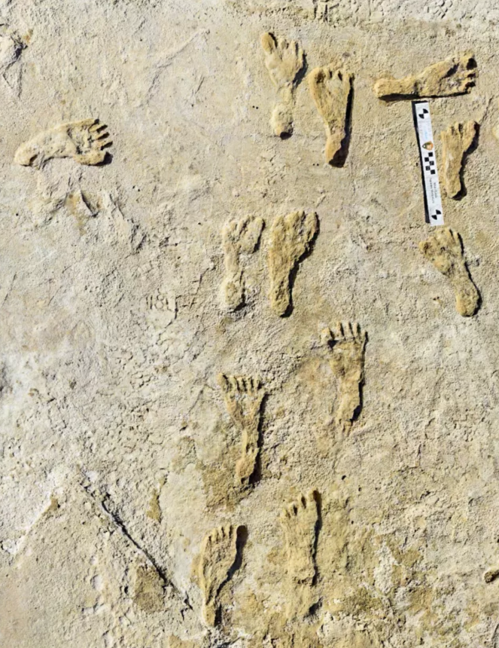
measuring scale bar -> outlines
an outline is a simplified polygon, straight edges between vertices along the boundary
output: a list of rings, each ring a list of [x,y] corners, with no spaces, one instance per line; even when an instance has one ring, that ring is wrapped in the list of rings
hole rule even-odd
[[[425,221],[431,225],[436,226],[444,224],[443,213],[436,158],[429,104],[427,101],[413,101],[412,106],[413,116],[415,125],[419,149],[424,189],[425,207]]]

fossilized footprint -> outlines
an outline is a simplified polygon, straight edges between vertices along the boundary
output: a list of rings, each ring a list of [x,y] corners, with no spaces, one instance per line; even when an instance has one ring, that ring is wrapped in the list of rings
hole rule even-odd
[[[235,475],[236,485],[244,487],[249,485],[254,474],[259,451],[259,431],[261,415],[261,407],[265,392],[262,388],[259,378],[248,376],[235,376],[220,374],[218,378],[218,382],[223,392],[226,407],[234,423],[242,434],[242,441],[241,456],[236,464]]]
[[[41,168],[49,159],[71,157],[77,162],[84,165],[96,165],[103,162],[107,154],[106,150],[111,144],[107,130],[107,126],[101,124],[95,119],[89,119],[78,122],[73,122],[60,125],[54,128],[40,133],[30,140],[22,144],[15,153],[14,161],[18,164],[26,166],[34,166]]]
[[[480,295],[470,275],[464,256],[463,244],[460,235],[450,228],[445,227],[439,229],[425,241],[418,244],[422,253],[434,266],[438,270],[448,278],[455,291],[456,301],[456,309],[461,316],[473,316],[479,308]]]
[[[461,171],[463,162],[463,158],[472,145],[476,135],[478,127],[477,121],[470,121],[463,123],[456,123],[450,126],[440,134],[443,146],[444,183],[447,195],[452,198],[458,197],[462,191]]]
[[[289,42],[284,39],[279,39],[270,33],[266,33],[261,36],[261,43],[265,53],[265,63],[271,79],[277,90],[277,103],[273,111],[270,121],[275,134],[281,137],[285,137],[291,135],[293,131],[293,114],[295,103],[295,89],[298,76],[304,65],[304,56],[302,48],[296,41]]]
[[[244,269],[242,263],[242,257],[253,253],[257,249],[265,221],[259,217],[249,216],[238,220],[228,221],[224,226],[222,232],[222,242],[224,254],[225,270],[225,277],[222,284],[222,301],[225,308],[230,311],[234,311],[245,303],[245,290]]]
[[[336,69],[332,64],[324,67],[314,69],[309,76],[309,88],[319,113],[323,119],[326,126],[326,133],[327,137],[325,151],[326,161],[330,164],[335,165],[344,161],[344,146],[347,134],[347,117],[352,88],[353,75],[341,69]]]
[[[217,623],[219,606],[218,596],[222,588],[231,576],[231,572],[235,564],[238,552],[237,542],[239,528],[231,525],[219,527],[211,531],[205,538],[202,544],[199,568],[199,581],[204,597],[203,615],[207,624],[214,627]]]
[[[149,565],[139,565],[135,572],[135,584],[134,588],[133,599],[140,609],[149,613],[158,612],[164,609],[165,589],[165,583],[155,568]]]
[[[313,490],[306,496],[302,496],[283,510],[280,518],[285,537],[286,555],[286,561],[289,585],[288,594],[288,614],[290,618],[306,616],[315,602],[313,598],[313,586],[315,585],[316,573],[315,557],[319,515],[317,498],[318,494]]]
[[[381,78],[374,84],[374,91],[378,98],[401,97],[441,97],[467,93],[471,90],[475,83],[477,72],[476,62],[472,54],[467,53],[461,56],[454,56],[434,64],[426,68],[422,72],[399,79],[389,78]]]
[[[284,216],[276,217],[273,222],[270,234],[270,245],[268,255],[268,261],[270,280],[270,299],[272,309],[280,316],[286,315],[291,307],[291,287],[292,273],[302,258],[309,251],[318,232],[319,222],[317,214],[313,213],[306,215],[304,211],[297,211]]]
[[[362,402],[361,391],[364,378],[364,366],[365,348],[367,340],[367,333],[362,331],[357,323],[338,324],[336,334],[327,328],[322,331],[322,341],[330,349],[329,362],[334,374],[339,382],[339,403],[335,417],[335,422],[341,429],[346,430],[359,415]]]

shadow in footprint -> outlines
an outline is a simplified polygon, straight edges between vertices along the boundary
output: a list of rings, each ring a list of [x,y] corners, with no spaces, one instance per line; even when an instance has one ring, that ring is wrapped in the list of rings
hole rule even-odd
[[[290,317],[294,309],[293,298],[293,293],[294,285],[297,274],[302,262],[312,254],[320,231],[320,221],[317,215],[317,229],[313,238],[310,242],[307,250],[296,262],[289,275],[289,304],[286,310],[282,316],[284,318]]]
[[[480,125],[481,124],[477,124],[475,134],[473,141],[471,145],[463,155],[461,167],[459,175],[460,178],[461,188],[460,192],[454,196],[454,200],[461,200],[468,194],[467,189],[464,182],[464,174],[465,168],[467,161],[468,156],[472,154],[477,148],[479,143]]]
[[[329,162],[330,166],[340,168],[344,167],[347,159],[350,146],[352,127],[352,110],[355,90],[353,82],[352,83],[347,105],[345,120],[345,136],[342,142],[341,147],[332,160]]]

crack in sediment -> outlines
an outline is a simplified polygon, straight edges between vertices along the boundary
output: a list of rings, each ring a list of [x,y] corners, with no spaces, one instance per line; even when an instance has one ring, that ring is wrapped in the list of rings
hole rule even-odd
[[[144,548],[135,539],[128,530],[125,524],[118,514],[112,511],[106,502],[106,497],[98,498],[87,488],[83,488],[92,499],[98,503],[99,507],[105,515],[129,542],[145,557],[147,561],[155,570],[167,587],[174,591],[175,595],[181,598],[182,602],[188,609],[193,610],[189,600],[188,594],[179,590],[168,576],[164,570],[157,562],[153,556]]]

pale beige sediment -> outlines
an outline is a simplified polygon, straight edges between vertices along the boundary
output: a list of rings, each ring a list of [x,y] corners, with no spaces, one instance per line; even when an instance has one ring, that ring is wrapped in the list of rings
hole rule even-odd
[[[499,145],[491,130],[499,123],[499,32],[494,1],[306,0],[92,0],[86,2],[4,1],[0,31],[0,91],[2,95],[0,274],[0,644],[9,648],[298,648],[492,648],[499,640],[497,521],[499,515],[497,286],[497,176]],[[435,135],[455,122],[480,122],[480,144],[464,168],[465,200],[444,199],[444,222],[463,234],[471,272],[484,300],[476,317],[461,317],[455,310],[452,285],[416,248],[438,230],[427,226],[410,105],[378,100],[372,88],[377,78],[415,73],[471,46],[481,69],[473,91],[430,101]],[[47,129],[97,115],[110,126],[112,164],[84,165],[71,157],[48,159],[53,141],[24,168],[12,162],[19,145]],[[347,158],[342,169],[326,164],[322,153],[328,132],[309,89],[310,71],[325,66],[355,74]],[[315,577],[301,606],[301,585],[292,590],[280,510],[314,488],[320,492],[320,518],[316,532]],[[242,559],[210,580],[212,552],[204,552],[207,590],[228,575],[209,607],[220,621],[214,628],[201,618],[205,600],[197,557],[205,534],[228,524],[248,526]],[[292,113],[276,119],[279,133],[293,126],[293,138],[280,139],[268,122],[280,94],[269,75],[259,35],[268,31],[300,44],[307,56],[290,89],[284,81],[282,96]],[[293,290],[285,281],[292,263],[282,250],[272,254],[283,272],[267,265],[273,219],[299,210],[319,213],[320,233],[291,272]],[[344,394],[330,357],[342,347],[335,321],[360,322],[369,335],[362,368]],[[261,387],[233,393],[243,411],[240,427],[226,406],[215,375],[222,370],[228,377],[261,378]],[[237,252],[238,240],[223,240],[224,226],[251,218],[238,241],[259,217],[268,221],[254,252]],[[274,299],[291,317],[278,317],[268,297],[271,272],[283,279]],[[259,448],[253,473],[257,416],[243,414],[256,407],[262,391]],[[440,84],[446,93],[462,72],[457,61]],[[338,344],[322,346],[317,331],[329,326]],[[223,284],[234,268],[234,300],[225,297]],[[350,421],[359,401],[359,373],[362,411]]]

